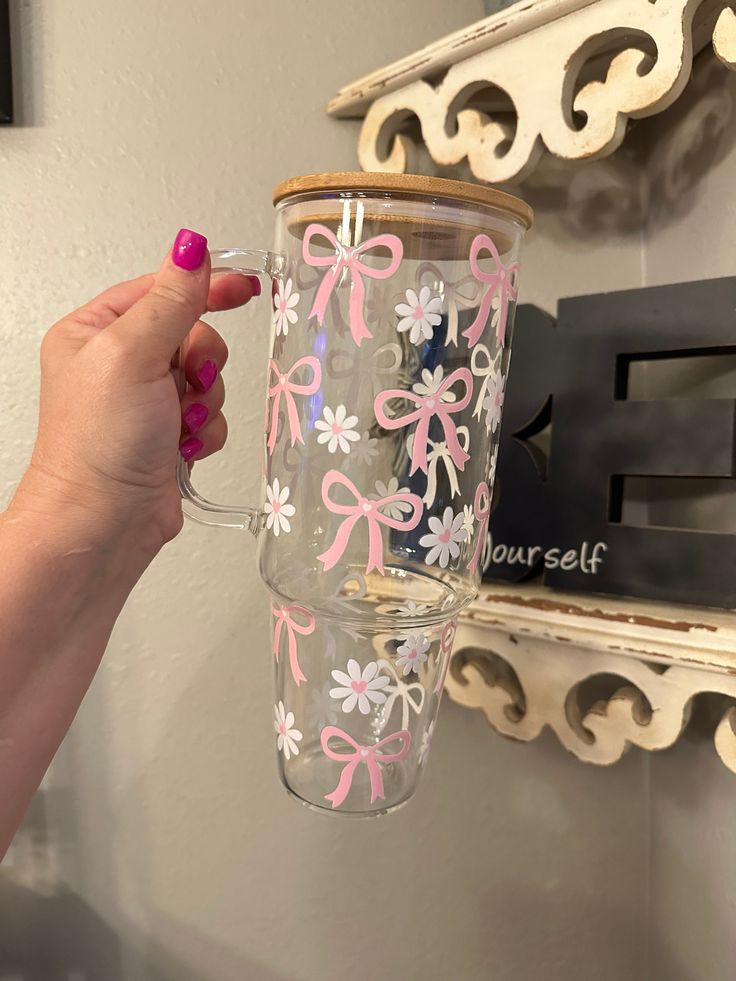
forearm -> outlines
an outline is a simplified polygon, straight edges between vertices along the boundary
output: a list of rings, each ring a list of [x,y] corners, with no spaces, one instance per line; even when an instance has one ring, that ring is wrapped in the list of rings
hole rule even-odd
[[[0,520],[0,853],[1,859],[29,802],[74,717],[97,668],[118,615],[130,591],[151,557],[143,552],[136,553],[134,537],[121,532],[97,538],[94,528],[103,525],[78,506],[61,504],[53,509],[23,490]]]
[[[75,714],[97,668],[116,619],[132,587],[161,547],[180,532],[183,519],[176,470],[177,460],[197,461],[219,450],[226,440],[227,427],[221,411],[225,395],[220,370],[227,360],[227,348],[221,337],[199,318],[207,310],[235,309],[260,292],[259,280],[235,274],[210,280],[211,267],[205,236],[181,228],[158,273],[116,285],[56,323],[45,335],[41,350],[41,391],[38,434],[30,466],[8,510],[0,516],[0,857]],[[182,396],[170,371],[176,361],[190,388]]]

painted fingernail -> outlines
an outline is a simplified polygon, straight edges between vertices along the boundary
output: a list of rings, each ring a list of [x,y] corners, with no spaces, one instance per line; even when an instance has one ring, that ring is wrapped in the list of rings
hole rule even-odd
[[[182,441],[179,446],[179,451],[183,459],[188,462],[198,453],[200,452],[204,445],[201,439],[194,436],[190,436]]]
[[[202,427],[207,419],[208,415],[208,407],[201,403],[193,403],[183,412],[182,417],[183,426],[186,431],[190,433],[194,433]]]
[[[252,296],[257,297],[261,295],[262,289],[260,279],[256,276],[247,276],[250,282],[252,287]]]
[[[215,381],[218,373],[218,369],[216,363],[212,360],[205,360],[196,373],[196,377],[200,387],[203,392],[207,392],[211,388]]]
[[[193,271],[200,268],[204,260],[207,249],[207,237],[189,229],[181,228],[177,235],[171,253],[173,263],[184,270]]]

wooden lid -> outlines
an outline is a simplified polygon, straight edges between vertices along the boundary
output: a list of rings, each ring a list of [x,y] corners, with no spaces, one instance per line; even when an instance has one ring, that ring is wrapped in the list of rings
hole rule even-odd
[[[304,194],[318,194],[322,192],[385,192],[436,198],[444,198],[492,208],[506,214],[520,222],[528,229],[534,220],[531,207],[520,199],[490,186],[455,180],[419,175],[365,172],[337,172],[308,175],[288,179],[277,185],[273,193],[274,206],[288,197]]]

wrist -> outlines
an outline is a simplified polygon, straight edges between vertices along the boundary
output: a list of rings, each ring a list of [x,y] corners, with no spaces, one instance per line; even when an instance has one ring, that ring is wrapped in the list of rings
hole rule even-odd
[[[47,472],[32,463],[24,475],[4,516],[8,525],[16,527],[33,547],[51,555],[86,555],[91,566],[97,564],[102,578],[129,582],[129,590],[161,548],[161,537],[145,527],[143,521],[123,503],[108,495],[99,494],[83,485]]]

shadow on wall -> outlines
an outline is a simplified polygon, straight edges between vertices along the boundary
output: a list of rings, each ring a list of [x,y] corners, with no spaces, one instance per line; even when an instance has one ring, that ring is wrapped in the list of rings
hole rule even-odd
[[[0,981],[203,981],[211,981],[215,969],[218,981],[290,981],[290,977],[216,941],[208,932],[151,907],[147,913],[148,928],[143,932],[126,917],[118,892],[121,861],[137,894],[148,904],[156,889],[149,880],[153,844],[148,839],[149,810],[134,803],[130,812],[138,846],[134,851],[115,844],[105,739],[93,738],[108,729],[104,709],[108,692],[104,667],[94,698],[90,698],[30,806],[0,874]],[[186,766],[211,774],[212,783],[197,798],[216,800],[219,773],[210,761],[226,755],[223,744],[242,731],[245,689],[240,652],[228,636],[216,647],[175,709],[176,721],[169,718],[159,750],[168,761],[158,773],[176,772],[186,737],[175,734],[190,732],[201,698],[222,707],[218,722],[207,726],[215,745],[199,732],[193,732],[191,745],[185,745]],[[268,778],[270,792],[282,796],[275,777],[270,726],[263,726],[264,747],[255,755],[258,773],[242,777],[241,789]],[[153,779],[144,766],[125,796],[132,802],[150,800],[154,795],[146,782]],[[115,927],[67,882],[92,892],[104,890],[105,909],[111,911]],[[183,875],[182,884],[196,895],[197,857],[181,867],[192,866],[193,876]],[[90,795],[96,801],[91,824],[84,824],[82,811]],[[263,658],[261,686],[271,684],[271,663]],[[206,830],[214,818],[201,816],[193,818]],[[243,688],[239,699],[227,698],[239,683]],[[144,760],[143,748],[130,748]],[[209,906],[205,888],[199,898]],[[237,807],[244,810],[247,800],[238,800]],[[226,803],[231,788],[222,789]],[[177,837],[173,826],[166,837]]]
[[[525,199],[552,233],[555,225],[579,243],[595,243],[605,235],[638,237],[658,223],[674,222],[692,210],[695,190],[716,164],[728,155],[736,140],[734,117],[734,76],[720,63],[709,46],[694,59],[692,77],[683,94],[669,109],[650,119],[632,120],[622,147],[611,156],[597,161],[566,162],[546,152],[536,169],[522,182],[501,185],[504,189]],[[472,182],[476,181],[466,159],[454,166],[438,167],[430,157],[417,129],[413,134],[411,170]]]
[[[123,981],[120,945],[117,933],[77,895],[65,889],[46,895],[0,876],[0,981],[52,981],[63,978],[78,981]]]
[[[0,879],[0,981],[56,981],[61,978],[76,981],[122,981],[129,976],[123,968],[120,936],[100,916],[77,895],[64,888],[49,897],[9,880]],[[229,951],[189,925],[180,924],[158,916],[156,941],[146,943],[146,981],[203,981],[212,977],[206,965],[217,965],[217,981],[241,981],[245,978],[255,981],[288,981],[281,975],[276,975],[263,965],[244,964],[242,956]],[[177,957],[172,951],[181,952]]]
[[[84,858],[80,844],[80,787],[76,778],[82,770],[77,757],[76,737],[64,743],[33,799],[0,870],[0,981],[55,981],[62,978],[77,981],[124,981],[123,956],[119,934],[79,895],[67,885],[81,877]],[[99,753],[99,768],[92,775],[100,808],[105,809],[104,753]],[[96,871],[109,879],[112,866],[110,848],[96,855]],[[94,722],[100,724],[99,712],[94,712]],[[100,704],[92,699],[91,708]]]
[[[567,236],[582,243],[597,243],[605,234],[638,239],[646,223],[645,197],[642,193],[642,166],[638,147],[627,144],[613,156],[593,163],[573,164],[546,154],[538,168],[522,185],[511,187],[511,191],[520,195],[531,205],[538,218],[545,217],[547,228],[557,223]]]
[[[583,767],[563,753],[551,733],[544,733],[532,748],[495,738],[480,715],[447,703],[427,788],[414,806],[384,823],[338,823],[308,816],[285,798],[274,776],[271,731],[253,716],[244,731],[245,681],[240,650],[223,641],[195,674],[161,727],[155,774],[141,774],[122,796],[130,805],[115,814],[128,828],[122,839],[99,812],[76,824],[78,874],[89,895],[101,895],[115,932],[90,905],[68,891],[48,889],[59,878],[38,859],[34,876],[25,862],[25,887],[10,885],[0,895],[0,981],[263,981],[345,977],[366,981],[376,973],[365,946],[366,930],[378,929],[394,960],[386,981],[401,977],[443,981],[581,978],[581,931],[585,933],[584,949],[595,950],[600,981],[641,978],[643,906],[638,890],[622,904],[622,887],[643,865],[643,754],[634,751],[618,766],[606,771]],[[252,770],[243,760],[226,784],[216,762],[228,743],[250,735]],[[254,704],[262,704],[272,665],[263,657],[251,676]],[[131,922],[131,909],[117,897],[121,877],[146,916],[143,930]],[[205,727],[214,731],[214,742],[189,728],[201,706],[219,706]],[[173,811],[157,812],[155,798],[176,800],[185,809],[186,821],[171,821]],[[362,852],[373,857],[366,889],[354,889]],[[101,722],[95,712],[75,737],[87,743]],[[497,776],[491,794],[476,788],[472,774]],[[173,785],[183,767],[193,776],[177,798]],[[393,923],[383,915],[387,894],[401,911]],[[104,812],[108,789],[103,778],[93,784]],[[75,793],[83,791],[91,774],[79,771],[75,775]],[[605,823],[612,802],[625,800],[613,823]],[[94,868],[107,860],[111,869],[99,880]],[[601,848],[596,834],[606,826],[607,848]],[[277,948],[289,944],[288,967]],[[241,689],[233,700],[225,694],[236,685]],[[237,824],[237,815],[248,815],[248,826]],[[59,801],[48,809],[60,817]],[[535,770],[542,753],[544,771]],[[390,894],[378,887],[391,882]],[[612,870],[611,851],[619,857]]]
[[[697,188],[717,164],[730,154],[736,143],[736,127],[733,120],[736,107],[736,78],[715,56],[709,46],[695,60],[692,78],[679,100],[652,121],[646,132],[647,143],[645,161],[648,189],[648,224],[650,232],[679,220],[693,210]]]
[[[707,47],[695,60],[692,77],[682,96],[669,109],[652,119],[630,122],[629,131],[622,147],[613,156],[590,163],[570,164],[546,154],[537,170],[521,185],[508,188],[526,198],[539,216],[546,215],[559,222],[567,232],[582,241],[596,240],[603,233],[638,234],[679,220],[693,210],[695,191],[712,169],[730,153],[736,141],[736,127],[734,123],[736,81]]]
[[[35,79],[35,73],[28,67],[34,62],[44,62],[46,55],[43,45],[42,31],[33,28],[44,13],[23,0],[10,0],[9,7],[10,23],[14,118],[15,126],[43,126],[44,120],[42,101],[42,93]]]
[[[736,864],[736,831],[733,824],[734,775],[725,768],[712,749],[691,726],[675,748],[656,756],[651,771],[652,827],[656,829],[651,842],[650,862],[652,871],[649,890],[650,907],[657,912],[649,938],[650,961],[656,981],[733,981],[736,940],[734,933],[734,887]],[[707,697],[694,707],[694,716],[707,723],[719,710],[717,701]]]
[[[215,965],[217,981],[291,981],[294,975],[275,974],[272,969],[262,963],[247,962],[242,953],[231,950],[213,940],[211,935],[165,916],[159,914],[156,918],[156,939],[148,944],[146,965],[148,969],[145,981],[210,981]]]

